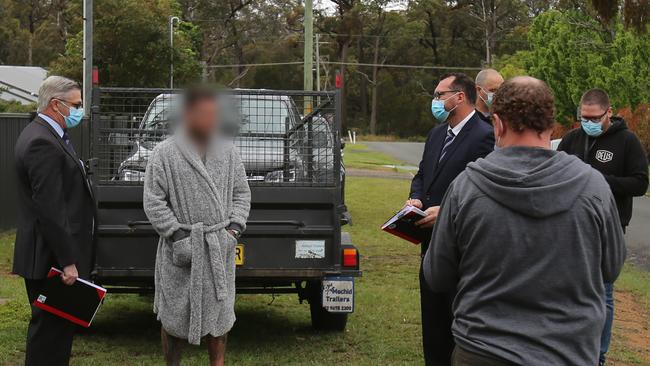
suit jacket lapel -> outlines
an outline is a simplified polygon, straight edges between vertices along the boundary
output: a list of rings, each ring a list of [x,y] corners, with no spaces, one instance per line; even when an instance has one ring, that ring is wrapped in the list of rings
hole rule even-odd
[[[449,147],[445,156],[438,162],[436,167],[434,171],[433,177],[431,183],[427,186],[427,190],[429,189],[431,184],[433,184],[440,173],[444,167],[446,163],[453,155],[456,149],[461,145],[463,141],[469,134],[476,123],[477,116],[475,115],[470,118],[462,129],[460,133],[455,138],[452,143]]]

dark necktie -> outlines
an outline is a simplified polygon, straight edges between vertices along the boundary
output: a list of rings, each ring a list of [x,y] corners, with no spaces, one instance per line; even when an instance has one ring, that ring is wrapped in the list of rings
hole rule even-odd
[[[72,152],[74,156],[76,156],[76,152],[73,145],[71,140],[68,134],[67,135],[67,131],[64,131],[62,138],[66,145],[68,149]]]
[[[447,135],[445,139],[444,143],[440,156],[439,161],[441,161],[444,157],[453,141],[455,137],[455,135],[451,129],[447,129]]]

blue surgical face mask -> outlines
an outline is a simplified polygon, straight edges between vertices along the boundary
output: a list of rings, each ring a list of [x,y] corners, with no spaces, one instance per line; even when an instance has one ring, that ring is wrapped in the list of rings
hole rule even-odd
[[[64,116],[61,112],[57,112],[64,118],[66,128],[72,128],[78,126],[81,122],[84,115],[83,109],[76,108],[69,106],[62,101],[57,99],[60,103],[66,106],[69,110],[69,116]]]
[[[487,107],[490,108],[493,102],[494,94],[495,93],[491,92],[485,91],[485,89],[481,88],[486,94],[487,97],[485,99],[479,92],[479,97],[483,100]]]
[[[449,116],[451,111],[453,111],[457,106],[448,111],[445,108],[445,100],[437,99],[432,99],[431,110],[434,117],[437,120],[442,123],[446,121]],[[459,93],[456,93],[449,98],[451,98]]]
[[[596,137],[600,136],[603,132],[602,122],[596,122],[589,120],[585,119],[581,119],[581,126],[582,128],[588,136],[592,137]]]

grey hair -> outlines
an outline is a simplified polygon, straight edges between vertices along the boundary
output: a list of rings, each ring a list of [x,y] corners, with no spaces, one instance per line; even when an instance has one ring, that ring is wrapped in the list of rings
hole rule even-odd
[[[476,84],[482,87],[486,85],[488,79],[493,76],[501,78],[500,74],[497,70],[493,69],[482,69],[477,75],[475,81]]]
[[[37,112],[41,112],[45,110],[52,99],[58,98],[62,98],[69,92],[73,90],[79,90],[80,88],[78,83],[70,79],[59,76],[48,76],[42,83],[39,89],[38,98]]]

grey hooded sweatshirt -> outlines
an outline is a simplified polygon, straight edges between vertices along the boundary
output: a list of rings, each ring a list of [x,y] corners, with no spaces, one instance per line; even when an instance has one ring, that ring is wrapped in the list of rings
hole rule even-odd
[[[614,199],[607,183],[601,174],[575,157],[559,152],[539,148],[511,147],[493,152],[485,158],[469,164],[450,186],[443,201],[423,267],[426,280],[435,292],[454,292],[452,330],[457,346],[469,351],[509,361],[521,365],[596,365],[598,361],[600,336],[605,320],[604,282],[612,282],[617,278],[625,259],[624,239]]]

